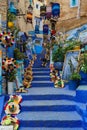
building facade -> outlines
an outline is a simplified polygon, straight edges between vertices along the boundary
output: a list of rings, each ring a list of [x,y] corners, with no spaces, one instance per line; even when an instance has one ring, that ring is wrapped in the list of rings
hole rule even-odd
[[[52,2],[59,3],[60,5],[60,17],[59,17],[56,25],[56,29],[59,30],[63,31],[67,31],[76,27],[78,27],[86,23],[87,23],[87,1],[85,0],[47,0],[48,5],[51,1]]]
[[[0,3],[0,30],[2,30],[2,28],[6,28],[6,24],[7,16],[7,1],[6,0],[1,2]]]

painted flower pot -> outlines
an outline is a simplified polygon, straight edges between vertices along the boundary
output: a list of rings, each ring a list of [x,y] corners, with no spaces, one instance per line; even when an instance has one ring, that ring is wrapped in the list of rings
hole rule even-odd
[[[14,82],[8,82],[8,94],[13,94],[14,92]]]
[[[80,71],[81,80],[83,80],[87,81],[87,73],[85,73],[82,71]]]
[[[76,90],[76,89],[78,86],[78,81],[76,80],[70,80],[69,83],[69,89],[72,90]]]
[[[63,62],[54,62],[54,65],[55,69],[59,70],[60,72],[62,70],[63,66]]]

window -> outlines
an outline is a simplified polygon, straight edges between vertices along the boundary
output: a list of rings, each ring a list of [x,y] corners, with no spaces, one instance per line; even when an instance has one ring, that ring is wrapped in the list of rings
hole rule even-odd
[[[70,0],[70,7],[74,7],[78,6],[78,0]]]

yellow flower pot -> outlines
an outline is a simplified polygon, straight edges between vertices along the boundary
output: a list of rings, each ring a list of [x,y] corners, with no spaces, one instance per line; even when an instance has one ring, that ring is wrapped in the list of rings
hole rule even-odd
[[[79,50],[80,48],[80,46],[76,46],[75,45],[74,50]]]
[[[15,25],[14,24],[13,22],[8,22],[8,27],[11,28]]]

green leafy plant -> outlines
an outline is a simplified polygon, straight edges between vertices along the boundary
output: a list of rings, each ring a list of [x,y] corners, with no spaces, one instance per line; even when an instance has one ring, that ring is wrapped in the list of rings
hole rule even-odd
[[[15,20],[16,20],[16,16],[13,14],[8,10],[8,14],[7,17],[8,21],[12,21],[11,22]]]
[[[14,82],[14,81],[16,78],[16,70],[15,69],[10,72],[8,74],[7,78],[9,82]]]
[[[21,51],[17,48],[15,48],[14,52],[14,56],[16,60],[21,60],[25,58],[25,57],[24,53],[20,52]]]
[[[60,45],[56,51],[54,51],[52,58],[54,62],[63,62],[64,60],[65,53],[63,48],[62,48]]]
[[[52,58],[54,62],[60,62],[58,61],[63,62],[64,60],[65,54],[69,51],[74,49],[75,46],[80,45],[80,43],[82,42],[78,41],[72,40],[74,41],[65,41],[63,45],[61,45],[61,42],[58,46],[58,49],[57,50],[53,52],[53,54]]]
[[[79,73],[77,72],[73,72],[70,78],[72,80],[81,80],[81,77]]]
[[[87,73],[87,52],[86,52],[82,54],[81,53],[79,60],[78,72],[79,71],[84,71],[82,72]]]

